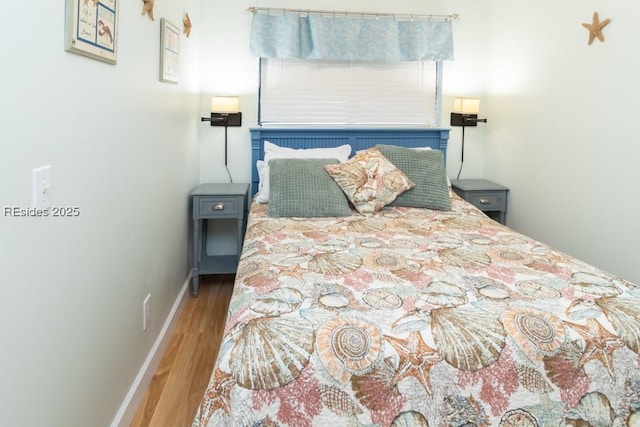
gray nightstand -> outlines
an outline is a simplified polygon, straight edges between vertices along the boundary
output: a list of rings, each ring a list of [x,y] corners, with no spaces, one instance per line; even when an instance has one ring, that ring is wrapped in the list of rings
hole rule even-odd
[[[478,208],[490,217],[502,224],[506,224],[507,202],[507,195],[509,188],[484,179],[465,179],[461,180],[451,180],[453,190],[458,195]]]
[[[199,276],[206,274],[231,274],[236,273],[242,247],[246,224],[246,213],[248,208],[249,190],[249,184],[202,184],[192,191],[193,231],[194,246],[193,259],[192,295],[197,298],[199,291]],[[216,255],[212,256],[207,254],[207,226],[209,221],[222,219],[236,219],[237,237],[237,249],[235,254],[225,255]]]

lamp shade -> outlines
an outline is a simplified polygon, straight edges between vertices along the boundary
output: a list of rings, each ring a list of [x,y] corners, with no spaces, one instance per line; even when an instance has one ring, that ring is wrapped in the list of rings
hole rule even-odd
[[[213,96],[211,102],[211,113],[239,113],[239,96]]]
[[[457,113],[468,114],[478,114],[479,110],[480,100],[477,98],[455,98],[454,103],[453,112]]]

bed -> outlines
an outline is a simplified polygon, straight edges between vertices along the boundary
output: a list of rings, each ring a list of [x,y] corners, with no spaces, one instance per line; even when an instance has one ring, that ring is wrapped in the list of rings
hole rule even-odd
[[[275,169],[271,170],[271,198],[268,203],[252,203],[244,243],[219,354],[193,426],[632,426],[640,426],[640,288],[503,226],[447,190],[448,207],[426,208],[395,200],[372,212],[362,213],[351,202],[349,214],[299,217],[271,212],[279,202],[278,186],[293,180],[290,174],[280,178]],[[253,129],[252,134],[253,164],[263,160],[268,142],[291,149],[351,146],[351,157],[369,156],[379,148],[387,159],[411,149],[411,157],[435,156],[444,159],[449,131],[441,129],[404,130],[287,130]],[[315,162],[334,172],[349,162],[327,162],[322,153]],[[253,193],[260,193],[260,172],[254,171]],[[267,162],[274,168],[300,161],[293,159]],[[412,166],[396,159],[401,171]],[[418,182],[404,194],[419,188]]]

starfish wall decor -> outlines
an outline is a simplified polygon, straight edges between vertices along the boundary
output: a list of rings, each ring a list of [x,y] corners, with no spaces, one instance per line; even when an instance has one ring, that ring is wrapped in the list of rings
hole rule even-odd
[[[143,7],[141,15],[143,15],[143,17],[146,13],[153,22],[154,20],[154,11],[153,13],[154,4],[155,0],[142,0],[144,4],[143,3]]]
[[[183,32],[187,38],[189,37],[192,26],[190,18],[188,13],[186,13],[184,18],[183,19]]]
[[[604,35],[602,34],[602,30],[606,25],[610,23],[611,20],[608,18],[602,21],[599,20],[598,12],[594,12],[591,24],[587,23],[582,24],[583,27],[589,30],[589,36],[588,45],[592,44],[595,38],[597,38],[602,42],[604,42]]]

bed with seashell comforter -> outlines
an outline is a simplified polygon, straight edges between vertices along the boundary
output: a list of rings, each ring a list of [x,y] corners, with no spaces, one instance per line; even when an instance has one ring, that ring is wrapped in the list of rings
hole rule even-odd
[[[199,410],[195,425],[280,426],[412,425],[447,426],[586,426],[637,425],[640,408],[640,388],[638,315],[640,306],[637,287],[523,236],[487,218],[473,206],[453,196],[453,211],[442,212],[411,208],[386,208],[372,216],[317,219],[268,218],[265,205],[253,204],[241,268],[238,272],[220,355]]]
[[[638,287],[577,260],[492,221],[473,206],[453,195],[451,212],[391,206],[366,217],[355,215],[339,218],[270,218],[267,205],[252,204],[243,254],[218,359],[193,425],[276,426],[637,426],[640,412],[640,300]]]

